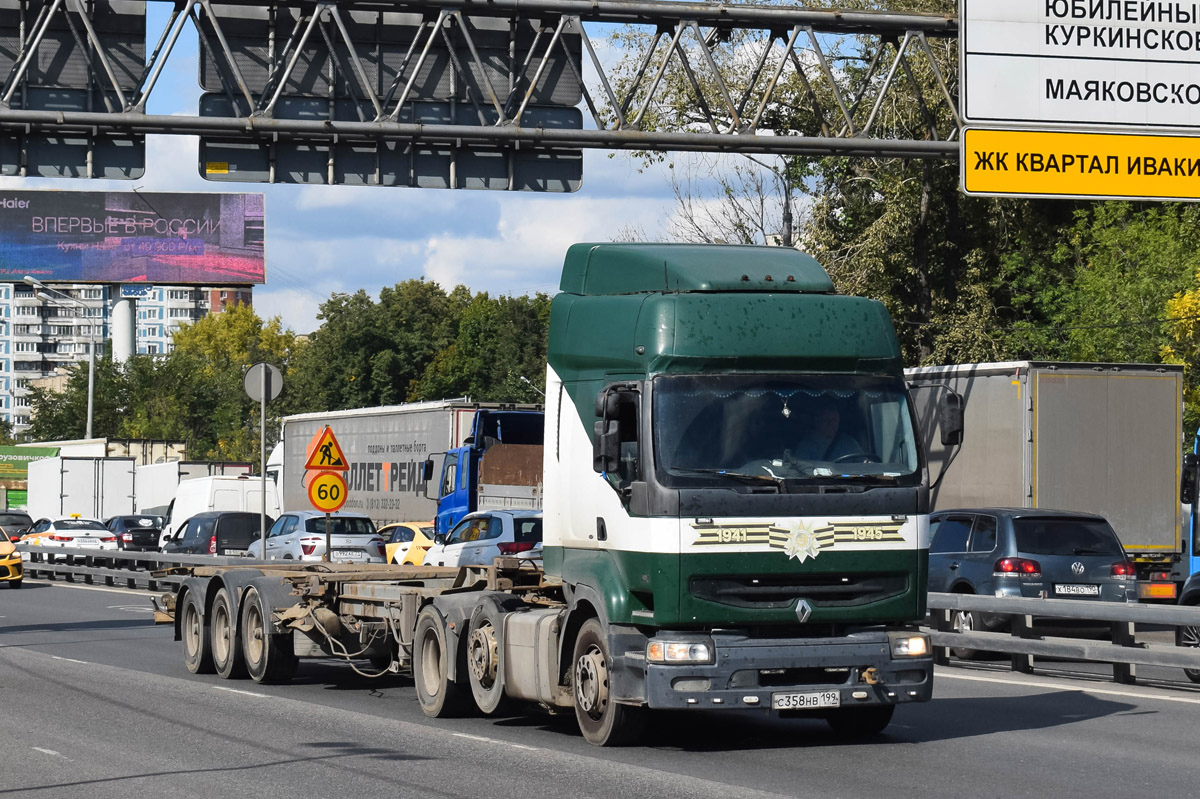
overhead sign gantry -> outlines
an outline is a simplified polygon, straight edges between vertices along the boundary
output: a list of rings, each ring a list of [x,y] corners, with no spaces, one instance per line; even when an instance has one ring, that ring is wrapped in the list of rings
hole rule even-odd
[[[1190,199],[1200,197],[1200,153],[1193,134],[1200,125],[1200,3],[1153,0],[960,0],[960,58],[963,122],[962,186],[967,193],[997,196],[1042,196],[1087,198]]]

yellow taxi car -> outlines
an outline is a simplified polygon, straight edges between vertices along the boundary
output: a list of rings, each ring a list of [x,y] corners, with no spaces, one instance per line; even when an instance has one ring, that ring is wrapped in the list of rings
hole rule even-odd
[[[21,554],[7,536],[2,536],[0,540],[0,582],[7,582],[10,587],[16,589],[21,587],[23,578],[23,563]]]
[[[431,522],[399,522],[385,525],[377,530],[378,534],[384,538],[386,562],[392,564],[422,565],[426,551],[433,545],[434,527]]]

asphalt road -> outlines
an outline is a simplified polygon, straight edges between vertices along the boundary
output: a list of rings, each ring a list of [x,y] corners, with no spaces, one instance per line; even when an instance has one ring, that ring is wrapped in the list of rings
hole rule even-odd
[[[849,745],[832,740],[825,723],[813,720],[777,720],[757,714],[680,713],[656,717],[644,747],[600,750],[582,741],[571,718],[535,712],[513,719],[428,720],[421,714],[410,681],[402,677],[368,680],[333,662],[303,660],[295,683],[278,687],[188,674],[169,625],[153,625],[146,593],[28,581],[20,591],[0,588],[0,796],[61,797],[164,797],[303,796],[376,797],[710,797],[798,796],[803,797],[1025,797],[1075,799],[1144,794],[1187,796],[1195,794],[1194,740],[1200,690],[1009,674],[998,663],[938,669],[934,702],[901,708],[885,736]]]

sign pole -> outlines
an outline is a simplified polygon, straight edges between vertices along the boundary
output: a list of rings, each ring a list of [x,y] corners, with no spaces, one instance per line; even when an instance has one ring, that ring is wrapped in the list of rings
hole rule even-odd
[[[326,548],[323,560],[327,562],[331,562],[331,515],[328,511],[325,515],[325,528]]]
[[[260,430],[260,469],[261,491],[260,528],[260,546],[264,559],[266,551],[265,543],[266,533],[266,494],[267,490],[266,477],[265,427],[266,405],[268,394],[269,369],[263,368],[261,372]]]

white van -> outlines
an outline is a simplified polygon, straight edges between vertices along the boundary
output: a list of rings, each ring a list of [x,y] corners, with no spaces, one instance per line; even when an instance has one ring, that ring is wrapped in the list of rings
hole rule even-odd
[[[240,511],[260,513],[262,508],[263,480],[259,477],[241,475],[197,477],[180,482],[173,499],[168,508],[160,545],[170,539],[178,527],[197,513],[208,511]],[[280,510],[277,493],[273,481],[267,480],[266,485],[266,514],[273,518],[278,517]]]

